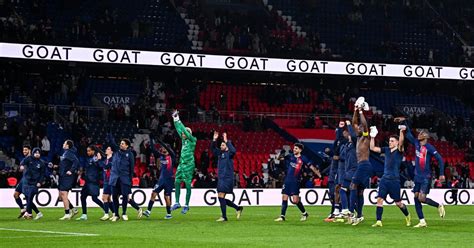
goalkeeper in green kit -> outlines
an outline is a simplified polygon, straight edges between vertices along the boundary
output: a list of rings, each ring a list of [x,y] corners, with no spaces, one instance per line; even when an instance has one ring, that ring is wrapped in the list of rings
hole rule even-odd
[[[178,111],[174,110],[172,114],[174,121],[174,125],[176,129],[182,140],[182,144],[180,158],[178,167],[176,172],[175,179],[175,203],[171,209],[173,211],[181,207],[180,202],[179,204],[180,196],[181,182],[185,181],[184,182],[187,190],[186,195],[186,200],[185,205],[181,212],[182,214],[186,214],[189,210],[189,203],[191,195],[191,184],[193,177],[195,168],[195,164],[194,153],[196,145],[197,139],[192,135],[192,131],[189,127],[185,127],[179,118]]]

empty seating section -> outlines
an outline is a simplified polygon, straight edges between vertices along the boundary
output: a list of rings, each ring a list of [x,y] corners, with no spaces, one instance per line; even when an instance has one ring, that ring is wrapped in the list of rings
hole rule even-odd
[[[113,121],[109,122],[99,121],[92,121],[89,126],[88,135],[92,138],[92,142],[98,144],[104,144],[106,140],[107,133],[111,133],[114,137],[118,143],[117,139],[126,138],[132,140],[135,134],[138,133],[138,129],[132,122],[128,121]]]
[[[186,39],[187,29],[186,25],[169,1],[163,0],[154,1],[150,0],[138,1],[119,0],[109,1],[96,1],[92,0],[72,1],[46,0],[42,11],[35,10],[30,2],[25,1],[17,6],[17,11],[23,16],[28,18],[28,22],[35,23],[46,22],[46,18],[51,20],[51,26],[56,35],[55,39],[44,41],[50,44],[61,44],[80,45],[121,48],[138,49],[176,50],[185,51],[190,49],[190,42]],[[132,37],[132,23],[136,19],[139,24],[139,32],[137,37]],[[76,37],[71,32],[78,22],[79,32],[87,32],[88,38],[80,37],[82,33]]]
[[[441,111],[453,116],[461,116],[468,119],[470,113],[469,110],[462,102],[451,96],[434,94],[426,95],[414,95],[408,92],[392,91],[365,91],[361,94],[365,96],[369,103],[374,106],[383,111],[383,113],[392,113],[393,109],[392,108],[398,105],[431,105]]]
[[[311,100],[307,103],[295,104],[286,103],[281,106],[271,106],[261,98],[265,91],[270,91],[270,89],[259,85],[242,85],[220,84],[209,84],[207,88],[200,94],[200,103],[205,109],[209,109],[210,105],[214,105],[219,109],[231,111],[237,111],[239,108],[243,100],[248,103],[250,112],[262,112],[285,113],[309,113],[312,111],[318,96],[318,92],[311,90],[309,99]],[[220,108],[220,95],[222,92],[226,95],[226,104],[225,108]],[[322,101],[324,106],[332,107],[331,101]]]
[[[138,96],[143,92],[145,88],[145,84],[141,81],[121,80],[92,79],[87,79],[79,88],[79,93],[76,101],[78,105],[83,105],[87,106],[92,105],[91,101],[95,94],[104,94],[110,96],[130,95],[134,95]]]
[[[365,0],[365,4],[355,8],[352,1],[345,1],[323,0],[319,1],[313,6],[302,1],[298,4],[290,0],[264,0],[274,9],[283,10],[281,16],[289,17],[304,29],[301,30],[312,34],[319,34],[321,42],[326,44],[332,49],[332,53],[341,55],[348,59],[368,60],[372,61],[379,60],[388,60],[401,62],[406,61],[429,63],[429,54],[432,49],[436,61],[446,62],[449,58],[449,51],[460,45],[453,44],[445,34],[436,32],[429,7],[415,11],[403,6],[403,1],[374,1],[375,5]],[[360,21],[351,21],[351,15],[360,15]]]

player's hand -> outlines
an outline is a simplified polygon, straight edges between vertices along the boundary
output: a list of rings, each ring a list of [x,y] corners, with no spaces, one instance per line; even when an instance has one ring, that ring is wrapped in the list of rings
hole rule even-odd
[[[19,168],[19,170],[21,173],[24,169],[24,166],[22,164]]]
[[[403,121],[407,119],[404,117],[396,117],[394,120],[394,122],[398,123]]]
[[[223,136],[223,140],[226,144],[228,140],[227,137],[227,133],[225,132],[221,135]]]
[[[172,116],[174,120],[175,121],[179,121],[179,114],[178,110],[175,109],[174,111],[173,109]]]
[[[365,111],[369,111],[370,109],[369,104],[366,102],[364,102],[361,106],[361,108]]]
[[[377,126],[371,126],[370,129],[370,137],[375,138],[377,136],[378,132],[377,128],[375,127]]]
[[[36,185],[38,188],[41,187],[41,183],[37,183],[37,185]]]
[[[352,123],[348,120],[346,120],[345,124],[346,122],[346,126],[352,125],[350,124]]]
[[[213,141],[216,141],[218,139],[219,133],[216,131],[214,131],[213,137]]]
[[[359,97],[356,101],[354,105],[357,109],[358,108],[361,107],[364,102],[365,102],[365,98],[363,97]]]
[[[445,180],[445,176],[444,175],[439,177],[440,182],[444,182]]]
[[[404,131],[408,128],[404,125],[398,125],[398,129],[402,131]]]
[[[67,171],[66,174],[67,175],[69,176],[73,174],[72,173],[71,171]]]
[[[102,158],[101,154],[99,153],[98,152],[96,156],[98,160],[101,160]]]
[[[340,121],[338,126],[339,128],[343,128],[344,126],[344,122],[342,121]]]

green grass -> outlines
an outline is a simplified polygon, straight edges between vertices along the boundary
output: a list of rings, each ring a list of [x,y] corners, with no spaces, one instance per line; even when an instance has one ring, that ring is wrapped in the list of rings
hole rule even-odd
[[[235,220],[234,211],[229,211],[229,223],[215,223],[220,214],[220,209],[216,207],[192,207],[187,216],[175,211],[173,220],[164,220],[164,208],[155,208],[151,218],[138,220],[133,209],[129,210],[129,221],[113,223],[109,221],[105,223],[98,220],[103,214],[97,209],[90,209],[89,221],[79,222],[74,220],[63,222],[56,220],[63,215],[62,209],[43,209],[45,217],[39,221],[15,219],[19,209],[0,209],[0,228],[52,231],[96,234],[99,236],[68,236],[61,234],[10,231],[0,229],[0,247],[128,247],[132,248],[147,247],[308,247],[359,247],[364,246],[409,247],[474,247],[474,206],[446,206],[447,215],[445,219],[440,219],[435,208],[424,206],[425,215],[429,228],[417,229],[405,226],[403,215],[396,207],[384,207],[384,228],[372,228],[375,216],[375,207],[365,207],[365,222],[356,227],[339,223],[324,223],[323,219],[328,213],[328,207],[307,207],[310,217],[308,222],[299,222],[300,215],[296,207],[290,205],[287,215],[287,221],[283,223],[276,223],[272,220],[279,215],[280,207],[246,207],[241,220]],[[418,222],[413,206],[409,206],[414,225]]]

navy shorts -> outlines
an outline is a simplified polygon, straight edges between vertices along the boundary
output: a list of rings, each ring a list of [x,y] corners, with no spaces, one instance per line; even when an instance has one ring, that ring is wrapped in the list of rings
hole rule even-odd
[[[74,177],[72,176],[64,176],[59,178],[59,185],[58,187],[59,191],[69,191],[73,188],[74,184]]]
[[[328,193],[330,198],[333,198],[334,197],[335,185],[333,181],[328,181]]]
[[[300,191],[299,183],[295,182],[285,182],[282,189],[282,194],[285,194],[291,196],[295,195],[299,195]]]
[[[118,179],[115,186],[112,187],[112,193],[116,195],[127,195],[131,194],[131,185],[122,183],[120,179]]]
[[[23,194],[28,197],[31,195],[37,194],[38,192],[38,187],[35,185],[33,185],[23,184],[22,189]]]
[[[16,185],[15,191],[21,193],[19,194],[23,193],[23,181],[21,178],[20,182]]]
[[[349,189],[350,188],[351,180],[349,180],[345,179],[342,185],[343,188]]]
[[[352,179],[356,171],[356,168],[346,171],[345,172],[344,178],[344,182],[347,181],[351,182]]]
[[[98,196],[99,196],[100,192],[100,186],[97,184],[86,183],[82,188],[81,193],[81,195]]]
[[[217,188],[217,192],[224,193],[233,193],[233,189],[234,183],[232,179],[220,179],[222,180],[218,180]]]
[[[344,162],[340,160],[338,164],[339,164],[338,166],[336,178],[337,178],[337,184],[342,185],[344,181],[345,171],[345,162]]]
[[[167,196],[171,196],[172,190],[173,190],[174,184],[172,181],[168,181],[170,182],[165,182],[157,183],[154,187],[153,191],[157,193],[158,195],[164,188],[164,195]]]
[[[389,195],[395,202],[399,202],[401,200],[400,193],[401,188],[400,184],[400,180],[394,179],[390,179],[382,178],[379,183],[378,192],[378,197],[381,198],[386,199],[387,195]]]
[[[337,183],[337,173],[339,166],[339,161],[337,160],[332,160],[330,167],[329,176],[329,181],[333,181],[333,182]]]
[[[428,179],[422,179],[424,180],[420,181],[415,180],[415,184],[413,189],[412,192],[414,193],[418,193],[425,194],[425,195],[429,194],[431,186],[430,180]]]
[[[109,184],[104,184],[103,187],[103,194],[111,195],[112,193],[112,186]]]
[[[370,179],[373,174],[373,170],[371,165],[369,161],[362,161],[358,163],[358,166],[356,171],[352,179],[352,182],[357,185],[361,185],[365,188],[369,188],[369,183]]]

